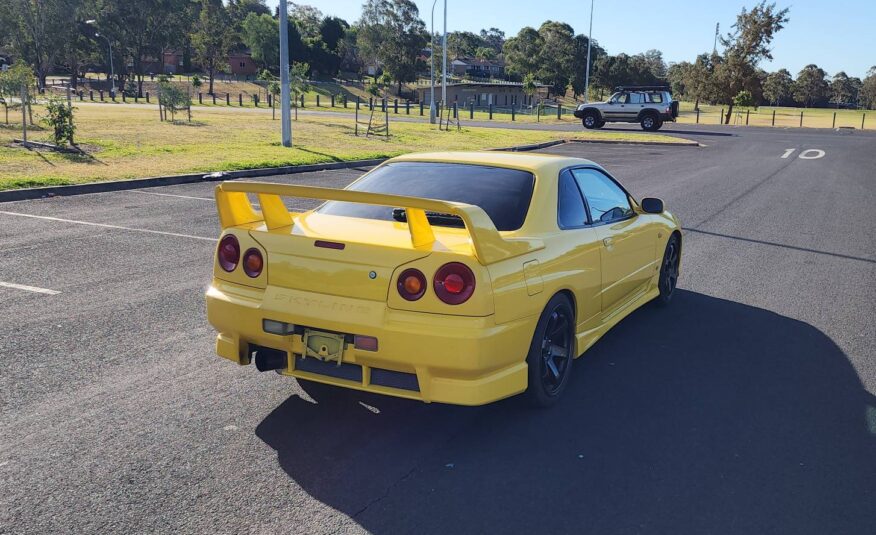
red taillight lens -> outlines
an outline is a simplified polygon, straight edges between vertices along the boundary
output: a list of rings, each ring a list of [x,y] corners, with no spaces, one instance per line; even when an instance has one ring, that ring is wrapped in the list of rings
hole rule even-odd
[[[456,305],[463,303],[469,299],[473,293],[475,288],[475,276],[469,267],[464,264],[456,262],[452,262],[442,266],[436,273],[434,277],[433,284],[435,292],[439,299],[447,304]]]
[[[258,277],[261,273],[263,268],[263,258],[259,250],[254,248],[251,248],[246,251],[243,258],[243,269],[248,276],[252,278]]]
[[[397,281],[397,286],[400,296],[409,301],[415,301],[421,298],[424,294],[426,290],[426,279],[422,272],[414,268],[405,270],[401,273]]]
[[[222,238],[219,244],[217,252],[218,263],[222,269],[228,272],[234,271],[240,259],[240,247],[237,238],[233,235],[229,234]]]

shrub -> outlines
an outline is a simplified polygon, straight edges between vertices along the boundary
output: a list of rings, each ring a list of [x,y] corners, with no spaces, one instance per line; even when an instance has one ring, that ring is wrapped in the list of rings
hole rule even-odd
[[[72,144],[75,127],[73,123],[73,108],[67,105],[65,100],[53,97],[46,104],[47,115],[43,120],[52,128],[53,139],[56,145],[67,144]]]

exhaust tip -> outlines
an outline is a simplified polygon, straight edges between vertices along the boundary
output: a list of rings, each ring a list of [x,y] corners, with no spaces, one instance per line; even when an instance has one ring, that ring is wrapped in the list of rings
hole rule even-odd
[[[255,360],[256,368],[261,372],[286,369],[288,365],[288,357],[287,352],[265,347],[252,345],[250,347],[250,354],[255,356]]]

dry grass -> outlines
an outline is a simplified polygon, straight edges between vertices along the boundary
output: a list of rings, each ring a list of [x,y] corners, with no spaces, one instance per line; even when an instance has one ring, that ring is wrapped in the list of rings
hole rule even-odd
[[[12,137],[20,137],[20,130],[14,126],[0,128],[0,189],[5,189],[224,170],[230,170],[387,157],[409,152],[432,150],[472,150],[542,142],[569,137],[569,133],[507,129],[465,128],[461,131],[442,132],[426,123],[391,123],[391,139],[355,137],[353,119],[342,116],[303,116],[293,125],[294,149],[282,148],[279,139],[280,122],[272,120],[270,113],[218,108],[195,109],[192,123],[177,120],[175,124],[159,121],[157,109],[131,106],[80,105],[76,111],[76,142],[89,153],[84,156],[28,150],[12,145]],[[671,142],[683,140],[666,136],[639,133],[583,132],[572,137],[586,139]],[[31,139],[48,140],[48,131],[31,132]]]

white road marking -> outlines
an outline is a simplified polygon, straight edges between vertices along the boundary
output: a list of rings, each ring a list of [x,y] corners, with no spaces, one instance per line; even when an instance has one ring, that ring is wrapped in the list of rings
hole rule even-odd
[[[820,149],[807,149],[800,154],[797,158],[804,159],[817,159],[821,158],[825,156],[825,151]]]
[[[6,282],[0,281],[0,287],[4,287],[45,294],[50,295],[56,295],[60,293],[59,291],[53,290],[37,287]]]
[[[787,159],[791,154],[797,150],[796,148],[788,148],[781,157],[783,159]]]
[[[0,214],[51,221],[83,225],[135,232],[187,238],[215,242],[216,238],[205,237],[185,234],[146,229],[141,229],[114,225],[67,219],[5,211],[0,211]]]
[[[210,201],[214,201],[214,198],[203,197],[189,196],[185,195],[162,193],[152,192],[140,190],[128,190],[129,192],[136,193],[153,195],[157,196],[174,197],[178,198],[199,200]]]

